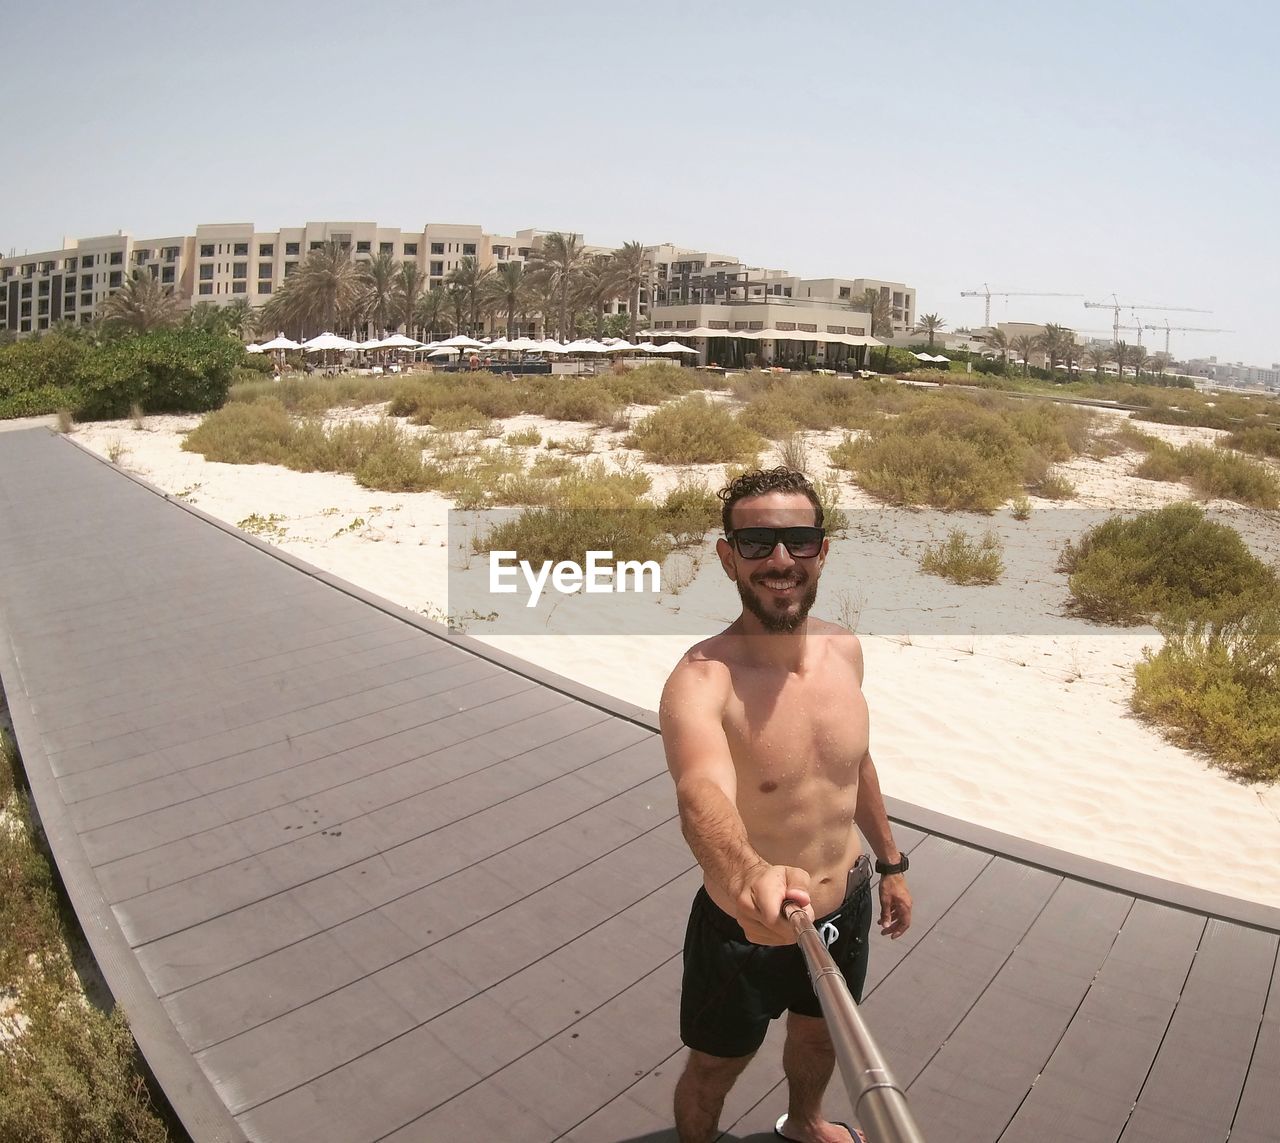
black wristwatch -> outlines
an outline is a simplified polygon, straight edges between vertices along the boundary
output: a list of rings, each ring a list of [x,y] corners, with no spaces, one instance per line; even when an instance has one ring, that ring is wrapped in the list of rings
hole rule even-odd
[[[882,876],[903,874],[909,869],[909,859],[906,853],[900,853],[900,859],[897,863],[891,864],[881,861],[877,859],[874,866],[876,873]]]

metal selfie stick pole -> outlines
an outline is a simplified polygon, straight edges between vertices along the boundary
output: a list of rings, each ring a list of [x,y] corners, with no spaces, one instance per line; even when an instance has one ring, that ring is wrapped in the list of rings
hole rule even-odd
[[[861,1016],[840,970],[836,967],[815,927],[801,907],[784,903],[784,914],[793,926],[828,1027],[843,1079],[857,1118],[864,1127],[871,1143],[924,1143],[924,1139],[910,1110],[904,1093],[890,1073],[888,1067]]]

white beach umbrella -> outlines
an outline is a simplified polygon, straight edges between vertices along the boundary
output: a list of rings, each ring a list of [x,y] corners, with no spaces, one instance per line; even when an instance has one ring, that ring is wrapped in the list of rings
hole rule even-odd
[[[301,344],[301,348],[308,352],[318,352],[331,350],[346,351],[359,348],[358,343],[327,331]]]
[[[524,336],[512,340],[509,344],[509,348],[514,351],[535,351],[540,346],[540,342]]]
[[[934,356],[933,359],[936,362],[944,363],[948,363],[951,361],[948,357],[939,354]]]
[[[658,348],[658,352],[665,354],[697,354],[697,350],[674,341],[665,344]]]
[[[499,338],[489,343],[485,348],[496,351],[500,350],[503,351],[511,350],[513,347],[512,343],[505,338]]]
[[[605,351],[611,353],[633,351],[638,347],[622,339],[616,339],[605,347]]]
[[[536,344],[535,349],[540,352],[555,354],[563,354],[567,352],[565,345],[553,339],[547,339]]]
[[[664,351],[651,342],[642,342],[635,347],[640,351],[652,354],[659,354]]]
[[[427,354],[428,357],[445,357],[460,354],[461,350],[459,348],[450,346],[440,346]]]
[[[299,343],[280,334],[275,338],[267,342],[262,344],[260,348],[265,351],[288,350],[295,350],[301,348]]]
[[[379,343],[381,348],[414,349],[422,348],[424,344],[403,334],[396,333],[385,338]]]
[[[462,348],[485,348],[484,343],[480,341],[465,335],[456,335],[440,343],[442,346]]]
[[[260,354],[267,351],[261,346],[255,343],[251,343],[245,347],[246,352],[252,354]]]

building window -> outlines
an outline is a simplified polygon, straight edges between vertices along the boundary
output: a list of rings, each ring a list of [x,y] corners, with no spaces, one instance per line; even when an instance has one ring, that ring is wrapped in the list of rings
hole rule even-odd
[[[391,242],[380,242],[379,247],[379,253],[385,255],[393,254],[393,250],[394,244]]]
[[[32,295],[32,286],[30,282],[24,282],[21,286],[20,294],[22,298],[30,298]]]
[[[246,242],[234,243],[233,256],[238,257],[243,257],[248,255],[249,244]]]
[[[273,289],[273,284],[269,281],[260,281],[257,288],[259,294],[271,294]]]
[[[258,270],[258,279],[270,279],[272,276],[272,264],[268,262],[259,263]]]
[[[202,244],[200,248],[200,256],[207,258],[213,257],[215,253],[215,249],[213,244]]]
[[[32,327],[29,319],[20,321],[20,332],[30,332]]]
[[[272,257],[274,253],[274,243],[263,243],[259,245],[259,257]]]
[[[82,306],[89,307],[93,305],[93,295],[90,293],[83,293],[80,300]]]
[[[443,274],[443,261],[432,261],[430,264],[430,275],[435,276],[439,276]]]
[[[403,247],[403,252],[405,256],[417,256],[418,252],[418,244],[416,243],[405,243]]]
[[[77,259],[74,257],[70,257],[65,260],[65,269],[69,271],[75,271],[77,268]]]
[[[49,302],[47,298],[39,301],[37,305],[37,313],[43,315],[47,315],[49,311]]]
[[[284,277],[288,278],[296,271],[298,263],[295,261],[288,261],[284,267]]]
[[[464,256],[475,256],[476,252],[476,243],[463,243],[462,250]]]
[[[243,262],[237,262],[232,265],[233,278],[240,279],[248,278],[247,263]]]
[[[80,281],[80,288],[83,290],[91,290],[93,283],[93,276],[88,274],[82,274]]]
[[[201,264],[199,271],[199,279],[202,281],[212,281],[214,274],[214,267],[212,263]]]
[[[445,253],[445,244],[442,242],[431,242],[430,251],[433,255],[441,255]]]
[[[122,271],[112,271],[109,276],[109,285],[112,289],[122,285]]]
[[[238,294],[242,294],[246,292],[247,288],[247,283],[244,281],[235,281],[232,285],[232,292]]]
[[[209,295],[213,293],[213,287],[211,282],[201,282],[198,286],[198,293],[201,295]]]
[[[91,268],[94,264],[94,256],[91,254],[87,254],[81,257],[81,268],[86,269]]]
[[[112,251],[109,255],[109,265],[121,265],[123,262],[123,252],[119,251]]]
[[[173,283],[175,280],[175,269],[171,266],[164,266],[161,271],[161,281],[164,283]]]
[[[64,311],[73,311],[76,307],[76,300],[74,295],[65,298],[64,303]]]
[[[296,242],[287,242],[285,246],[285,252],[286,256],[297,256],[300,252],[300,243]]]
[[[49,281],[46,279],[40,281],[37,285],[37,294],[41,297],[47,297],[49,294],[49,289],[50,285]]]
[[[324,241],[312,241],[309,245],[309,251],[313,251],[321,249],[324,245]]]
[[[849,299],[851,295],[851,287],[839,287],[839,298],[843,300]]]
[[[356,253],[371,253],[371,242],[366,240],[367,241],[357,241],[356,246]]]
[[[162,254],[166,262],[172,262],[176,261],[179,255],[179,248],[171,246],[163,248]]]
[[[764,328],[764,325],[762,321],[750,321],[749,324],[749,329],[756,330]]]
[[[29,301],[25,301],[20,303],[20,315],[30,317],[32,310],[32,303]]]

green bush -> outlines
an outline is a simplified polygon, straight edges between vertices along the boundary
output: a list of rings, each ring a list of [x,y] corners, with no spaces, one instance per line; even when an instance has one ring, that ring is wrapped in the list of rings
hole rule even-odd
[[[218,408],[226,402],[234,370],[245,358],[243,346],[230,338],[193,329],[165,329],[120,338],[95,350],[80,384],[76,415],[79,420],[117,419],[126,416],[133,405],[138,405],[147,413],[202,412]]]
[[[0,346],[0,418],[41,415],[55,412],[60,408],[75,408],[79,402],[79,392],[89,374],[96,350],[84,340],[59,333],[52,333]]]
[[[1069,611],[1100,622],[1128,625],[1149,621],[1155,617],[1228,618],[1242,614],[1260,601],[1277,598],[1276,573],[1251,553],[1235,529],[1206,519],[1202,508],[1182,502],[1126,519],[1116,516],[1088,531],[1078,541],[1065,544],[1057,569],[1069,575]]]
[[[285,465],[294,432],[294,422],[279,401],[262,400],[252,403],[232,403],[206,416],[198,426],[186,435],[181,446],[183,450],[202,454],[206,460],[237,464],[275,463]]]
[[[699,396],[691,396],[660,408],[640,421],[635,427],[627,446],[641,449],[648,460],[659,463],[673,464],[745,462],[757,455],[763,443],[757,433],[741,423],[726,409]]]
[[[621,408],[623,403],[603,382],[594,378],[567,379],[555,378],[553,382],[541,384],[536,391],[536,412],[549,419],[585,422],[604,425],[610,422]]]
[[[615,560],[663,561],[673,550],[663,520],[655,506],[646,505],[622,510],[604,507],[551,507],[527,509],[511,520],[500,523],[472,541],[475,552],[516,551],[535,568],[546,562],[572,561],[585,566],[587,551],[610,550]]]
[[[1004,570],[1001,541],[997,535],[988,531],[980,541],[970,540],[963,530],[953,529],[944,543],[927,547],[920,561],[920,569],[925,573],[940,576],[960,585],[982,584],[987,585],[996,583]]]
[[[1147,652],[1135,669],[1135,687],[1130,704],[1136,713],[1155,722],[1176,745],[1206,751],[1216,763],[1234,777],[1250,782],[1273,782],[1280,778],[1280,607],[1274,601],[1264,607],[1228,619],[1162,623],[1161,628],[1165,641],[1159,652]]]

